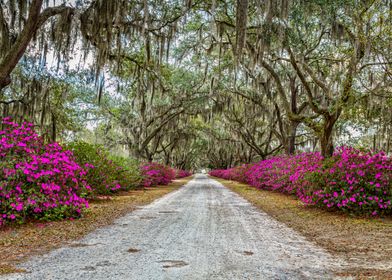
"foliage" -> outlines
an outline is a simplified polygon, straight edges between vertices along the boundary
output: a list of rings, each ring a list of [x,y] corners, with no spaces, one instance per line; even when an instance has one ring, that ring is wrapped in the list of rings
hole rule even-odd
[[[332,158],[324,161],[320,153],[305,153],[289,156],[279,156],[255,163],[224,170],[212,170],[209,175],[246,183],[258,188],[296,195],[301,201],[308,205],[316,205],[321,207],[359,214],[375,215],[392,213],[392,207],[391,203],[392,197],[392,158],[387,156],[383,152],[378,153],[368,152],[347,147],[342,147],[336,150]]]
[[[174,169],[158,163],[150,163],[140,166],[137,160],[111,155],[103,146],[95,145],[80,141],[69,143],[64,150],[58,143],[45,144],[44,139],[35,132],[33,124],[25,122],[21,124],[14,122],[9,118],[2,118],[2,125],[4,129],[0,131],[0,165],[1,169],[0,178],[0,225],[13,221],[22,222],[26,219],[31,218],[45,220],[53,220],[79,216],[84,207],[88,207],[88,198],[103,194],[107,195],[122,190],[127,190],[139,187],[141,184],[146,187],[169,184],[173,179],[186,177],[192,175],[189,171]]]
[[[192,175],[193,174],[189,171],[185,170],[176,169],[175,172],[176,173],[175,178],[178,179],[187,177]]]
[[[144,164],[141,167],[141,171],[143,176],[143,180],[142,185],[145,187],[150,187],[160,185],[166,185],[170,183],[176,176],[176,171],[171,168],[161,164],[153,162],[148,163]]]
[[[140,162],[130,157],[126,157],[110,154],[109,153],[109,158],[113,164],[119,167],[118,171],[117,179],[123,190],[127,190],[139,187],[142,180],[142,176],[140,170]]]
[[[107,195],[122,190],[128,190],[132,188],[136,188],[140,182],[141,176],[139,172],[139,166],[137,161],[116,156],[117,157],[111,156],[107,150],[103,146],[91,144],[81,141],[69,143],[66,147],[73,151],[76,161],[81,165],[89,166],[89,171],[86,175],[86,179],[88,183],[92,188],[93,192],[90,195]]]
[[[2,118],[2,124],[3,128],[0,132],[0,156],[1,160],[0,183],[0,225],[13,221],[23,222],[27,218],[50,220],[79,216],[84,208],[89,206],[85,196],[91,189],[84,178],[86,170],[74,160],[72,152],[63,149],[58,143],[44,144],[43,139],[35,133],[33,124],[25,122],[18,124],[14,122],[9,118]]]
[[[392,15],[389,1],[318,0],[314,1],[230,1],[177,1],[78,1],[73,5],[51,1],[4,0],[1,5],[0,28],[3,40],[0,45],[0,108],[5,116],[12,115],[14,119],[25,118],[39,126],[38,131],[47,132],[46,139],[83,140],[101,144],[106,148],[119,154],[126,153],[143,162],[160,162],[180,169],[223,168],[265,159],[282,151],[292,155],[297,151],[320,151],[324,157],[331,157],[336,145],[362,145],[390,153],[392,149],[391,70]]]
[[[165,185],[169,184],[172,180],[187,177],[193,175],[190,171],[179,169],[172,168],[168,166],[155,162],[150,162],[141,165],[140,168],[143,178],[142,185],[145,187],[151,187],[161,185]]]
[[[347,147],[343,147],[338,149],[330,160],[324,163],[322,169],[317,172],[308,174],[302,179],[304,186],[318,186],[318,189],[305,189],[303,200],[308,203],[330,208],[340,209],[344,211],[359,213],[365,213],[373,215],[384,214],[392,214],[392,208],[391,204],[392,196],[392,158],[387,156],[382,152],[376,153],[369,151],[363,151]]]

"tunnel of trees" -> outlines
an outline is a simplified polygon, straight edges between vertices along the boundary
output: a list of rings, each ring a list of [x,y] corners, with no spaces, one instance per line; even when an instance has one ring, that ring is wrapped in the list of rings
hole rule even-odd
[[[328,159],[336,146],[347,145],[372,148],[392,153],[392,71],[392,0],[319,0],[315,1],[285,0],[254,1],[250,0],[178,0],[170,1],[144,0],[86,1],[0,0],[0,107],[2,115],[31,121],[48,141],[66,142],[76,140],[102,144],[116,154],[130,156],[142,161],[157,161],[183,169],[195,169],[200,167],[225,168],[266,158],[276,154],[318,150]]]

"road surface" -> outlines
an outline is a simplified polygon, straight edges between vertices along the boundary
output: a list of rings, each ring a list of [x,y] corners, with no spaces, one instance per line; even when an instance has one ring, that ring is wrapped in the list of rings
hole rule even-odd
[[[151,204],[141,208],[117,220],[113,225],[99,229],[71,245],[54,251],[44,256],[38,256],[20,266],[29,272],[0,277],[2,279],[134,279],[140,280],[149,279],[276,279],[332,279],[331,269],[337,266],[336,261],[322,249],[311,243],[291,229],[258,210],[245,200],[206,175],[199,174],[184,187],[157,200]]]

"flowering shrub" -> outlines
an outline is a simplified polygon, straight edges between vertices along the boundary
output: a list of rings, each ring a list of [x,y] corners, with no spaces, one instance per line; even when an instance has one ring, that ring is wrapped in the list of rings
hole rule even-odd
[[[324,160],[319,153],[304,153],[290,156],[284,155],[274,157],[252,164],[245,165],[225,170],[212,170],[210,175],[249,184],[257,188],[282,192],[295,195],[306,204],[362,214],[378,215],[392,213],[391,201],[392,197],[392,159],[383,153],[364,152],[351,148],[343,147],[336,150],[332,158]]]
[[[228,180],[233,180],[244,183],[249,183],[246,173],[251,166],[252,165],[245,165],[245,164],[240,166],[228,169],[222,169],[212,170],[209,174],[212,176],[219,177]]]
[[[176,178],[189,176],[190,172],[182,170],[176,170],[157,163],[148,163],[139,168],[139,163],[129,158],[111,156],[103,147],[82,142],[76,142],[68,145],[69,150],[64,150],[58,143],[44,144],[44,140],[34,132],[33,125],[25,122],[20,125],[5,117],[2,121],[3,130],[0,130],[0,226],[11,221],[23,222],[26,218],[31,218],[47,220],[52,220],[79,216],[84,208],[89,206],[86,198],[99,194],[108,194],[121,190],[126,190],[140,186],[141,182],[145,186],[166,185]]]
[[[342,147],[337,150],[332,157],[325,162],[321,170],[307,175],[302,179],[304,186],[309,186],[316,185],[318,188],[304,188],[303,200],[307,203],[363,214],[364,213],[375,215],[392,213],[391,201],[392,199],[392,158],[387,156],[382,152],[378,153],[364,152],[348,147]]]
[[[179,178],[177,179],[187,177],[192,175],[192,173],[191,172],[186,170],[176,169],[175,171],[176,173],[175,178]]]
[[[12,122],[10,118],[3,118],[2,123],[3,128],[0,133],[0,226],[10,221],[17,221],[21,222],[27,218],[32,217],[38,219],[50,220],[81,215],[82,208],[88,207],[88,202],[84,197],[90,188],[84,178],[86,171],[74,161],[72,152],[64,150],[58,143],[44,144],[42,139],[34,132],[32,124],[26,122],[19,124]]]
[[[90,170],[86,175],[86,179],[88,183],[93,188],[93,192],[89,195],[106,195],[121,190],[128,190],[137,187],[140,183],[141,177],[138,164],[135,160],[119,157],[112,157],[102,146],[90,144],[85,142],[80,141],[78,142],[70,143],[67,147],[73,151],[76,160],[79,164],[88,166]]]
[[[141,171],[143,178],[142,186],[146,187],[150,187],[158,185],[165,185],[169,184],[172,180],[176,178],[176,174],[175,170],[171,168],[161,164],[153,162],[150,162],[145,164],[141,166]]]
[[[248,181],[250,184],[260,188],[291,194],[297,194],[300,185],[299,180],[307,173],[320,169],[322,161],[321,153],[304,153],[292,156],[288,156],[286,155],[274,157],[255,164],[247,171]]]

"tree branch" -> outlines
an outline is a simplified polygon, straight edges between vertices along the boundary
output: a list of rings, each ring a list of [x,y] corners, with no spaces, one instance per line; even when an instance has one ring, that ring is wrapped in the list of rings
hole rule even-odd
[[[7,86],[11,83],[10,75],[25,52],[28,45],[39,28],[51,17],[64,12],[73,8],[63,6],[47,8],[41,13],[40,12],[42,6],[43,0],[33,0],[30,5],[29,10],[29,14],[25,25],[23,29],[12,46],[8,51],[2,60],[0,64],[0,90]]]
[[[329,116],[329,114],[327,110],[318,106],[315,102],[312,91],[308,82],[307,82],[304,74],[300,68],[296,61],[296,59],[290,47],[287,47],[287,50],[290,56],[290,61],[297,74],[301,81],[304,87],[308,98],[309,104],[313,111],[318,114],[322,115]]]

